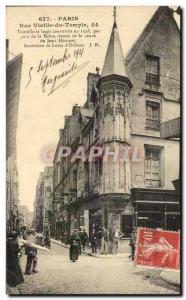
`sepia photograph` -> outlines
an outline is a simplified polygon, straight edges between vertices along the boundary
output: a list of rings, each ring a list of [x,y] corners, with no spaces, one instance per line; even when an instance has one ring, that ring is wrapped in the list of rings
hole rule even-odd
[[[182,296],[182,249],[181,245],[182,231],[181,183],[182,179],[181,156],[181,85],[182,11],[181,6],[33,6],[6,6],[6,110],[6,295],[71,295],[76,296],[87,295],[133,295]]]

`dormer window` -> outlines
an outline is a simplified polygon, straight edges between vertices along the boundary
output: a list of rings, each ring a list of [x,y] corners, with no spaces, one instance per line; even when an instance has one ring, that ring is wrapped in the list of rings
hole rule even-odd
[[[152,85],[159,85],[160,81],[160,64],[159,57],[154,56],[150,55],[146,55],[146,83]]]

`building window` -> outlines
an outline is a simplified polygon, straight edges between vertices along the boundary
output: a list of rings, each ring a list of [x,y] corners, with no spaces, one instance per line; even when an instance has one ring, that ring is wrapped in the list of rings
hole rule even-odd
[[[147,147],[149,148],[145,148],[145,182],[147,187],[159,187],[161,186],[160,169],[160,149],[151,148]]]
[[[51,195],[51,190],[50,186],[47,186],[45,189],[45,195],[46,197],[50,197]]]
[[[149,84],[159,85],[160,81],[159,70],[160,69],[159,62],[159,58],[154,56],[146,55],[146,83]]]
[[[149,129],[156,130],[160,130],[160,104],[155,102],[147,101],[146,102],[146,128]]]

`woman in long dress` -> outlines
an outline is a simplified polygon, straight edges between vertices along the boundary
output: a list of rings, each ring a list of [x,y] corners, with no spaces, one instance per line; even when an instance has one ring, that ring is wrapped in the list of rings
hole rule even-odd
[[[73,234],[71,235],[69,243],[70,245],[70,260],[74,262],[74,261],[78,260],[79,252],[79,241],[80,239],[77,233],[78,232],[74,230]]]
[[[19,264],[19,260],[20,250],[17,239],[18,235],[15,231],[8,233],[7,240],[7,250],[6,257],[7,261],[6,265],[7,271],[7,275],[6,280],[8,284],[10,287],[14,287],[20,284],[24,281],[24,279],[21,268]]]

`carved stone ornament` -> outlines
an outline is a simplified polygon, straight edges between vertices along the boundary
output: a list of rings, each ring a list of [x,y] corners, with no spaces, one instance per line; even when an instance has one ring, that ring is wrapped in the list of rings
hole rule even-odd
[[[125,118],[129,117],[130,113],[130,104],[128,96],[125,100]]]
[[[111,106],[110,102],[107,102],[104,110],[104,117],[108,117],[106,116],[109,115],[113,116],[113,106]]]
[[[124,118],[124,110],[121,103],[117,102],[115,108],[115,114],[117,115],[121,114]]]
[[[125,93],[123,89],[117,89],[116,92],[117,95],[118,93],[118,96],[124,96]]]

